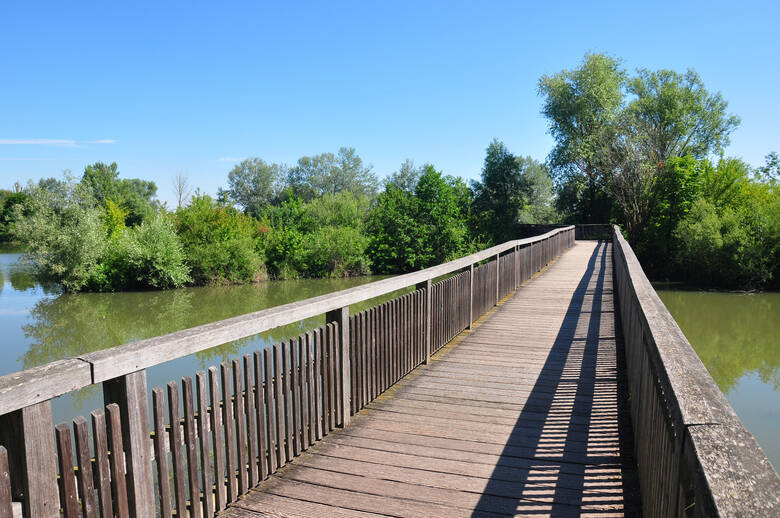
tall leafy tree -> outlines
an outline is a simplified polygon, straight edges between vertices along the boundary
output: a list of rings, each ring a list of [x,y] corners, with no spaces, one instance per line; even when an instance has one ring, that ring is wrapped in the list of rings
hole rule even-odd
[[[139,179],[120,179],[116,162],[109,164],[97,162],[86,167],[81,179],[81,183],[90,189],[96,201],[104,206],[109,199],[128,211],[127,223],[132,226],[138,225],[155,214],[157,185],[153,182]]]
[[[287,181],[294,194],[306,201],[316,198],[328,193],[335,194],[346,191],[358,195],[373,197],[377,192],[378,181],[370,165],[366,166],[354,148],[342,147],[336,154],[330,153],[323,153],[318,155],[301,157],[295,166],[290,169],[287,176]]]
[[[544,164],[529,156],[516,158],[525,178],[527,197],[527,203],[521,211],[519,218],[520,223],[553,223],[558,220],[558,216],[553,205],[554,199],[554,183],[549,168]]]
[[[11,241],[13,237],[11,231],[17,219],[16,212],[16,205],[21,206],[23,210],[29,199],[29,194],[21,191],[15,192],[14,191],[0,190],[0,242],[7,242]]]
[[[421,167],[415,167],[414,161],[410,159],[406,159],[400,166],[398,170],[393,173],[386,179],[386,183],[393,185],[405,192],[413,192],[418,181],[427,164]]]
[[[720,92],[714,93],[707,91],[699,75],[690,69],[684,74],[669,70],[652,71],[640,68],[628,82],[628,92],[636,97],[626,107],[626,122],[645,160],[649,161],[659,174],[664,170],[666,161],[671,158],[690,155],[698,159],[704,158],[713,153],[720,153],[729,142],[729,136],[739,124],[739,118],[727,112],[728,103],[724,100]]]
[[[417,200],[412,193],[404,191],[390,182],[381,194],[375,199],[374,204],[367,217],[365,228],[370,241],[367,250],[375,272],[384,273],[409,272],[418,268],[421,263],[420,252],[422,237],[417,219]]]
[[[539,92],[544,98],[542,113],[549,121],[549,131],[555,140],[555,145],[549,156],[549,161],[558,182],[564,184],[571,182],[584,184],[585,192],[579,216],[586,222],[603,222],[608,220],[609,210],[600,200],[600,192],[605,189],[604,173],[600,164],[600,153],[602,149],[604,136],[613,131],[613,124],[623,106],[623,87],[626,76],[617,59],[603,54],[586,54],[580,66],[573,70],[564,70],[556,74],[543,76],[539,82]]]
[[[425,267],[444,262],[453,258],[464,249],[467,239],[468,229],[466,219],[463,214],[461,202],[456,191],[451,182],[432,166],[427,166],[416,185],[415,190],[415,197],[417,201],[417,224],[421,230],[422,236],[420,253],[421,257],[421,266]]]
[[[522,209],[525,207],[529,194],[529,183],[523,172],[528,163],[513,155],[501,141],[494,139],[487,148],[480,181],[472,183],[474,194],[473,208],[477,231],[484,237],[496,243],[504,242],[517,236],[517,227]]]
[[[402,189],[392,181],[387,184],[385,190],[376,199],[366,221],[366,232],[369,238],[368,252],[375,271],[391,273],[406,272],[430,266],[451,259],[465,251],[468,241],[468,188],[462,180],[443,175],[432,166],[428,165],[421,174],[412,191]]]
[[[720,153],[729,141],[729,136],[739,123],[739,119],[727,113],[727,104],[720,93],[711,93],[706,90],[699,76],[692,69],[683,74],[668,70],[652,71],[641,69],[628,82],[628,92],[634,96],[614,125],[615,131],[604,138],[602,161],[610,179],[611,191],[621,210],[630,241],[636,246],[652,215],[658,213],[658,205],[663,204],[668,187],[679,180],[679,168],[666,166],[670,160],[686,156],[701,159],[715,153]]]
[[[275,163],[267,163],[259,158],[248,158],[236,165],[228,174],[228,188],[219,192],[219,198],[240,206],[247,213],[257,216],[261,214],[266,206],[276,202],[284,188],[284,178],[286,174],[286,167]]]

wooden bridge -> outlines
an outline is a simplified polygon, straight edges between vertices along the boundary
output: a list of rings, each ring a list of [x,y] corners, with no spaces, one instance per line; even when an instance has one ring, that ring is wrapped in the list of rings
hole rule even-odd
[[[514,241],[429,269],[0,377],[0,518],[17,514],[29,517],[188,516],[194,517],[325,516],[768,516],[780,514],[780,479],[752,436],[743,427],[647,281],[631,249],[616,230],[611,241],[574,241],[574,227],[563,227],[532,238]],[[163,362],[323,313],[327,324],[311,332],[159,388],[148,389],[145,369]],[[106,405],[85,418],[52,426],[51,398],[100,382]],[[414,291],[350,316],[349,306],[408,287]]]

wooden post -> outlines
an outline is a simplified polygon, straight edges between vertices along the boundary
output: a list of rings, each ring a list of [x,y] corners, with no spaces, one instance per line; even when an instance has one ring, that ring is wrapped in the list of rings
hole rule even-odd
[[[122,440],[125,451],[128,482],[128,497],[131,515],[137,517],[153,516],[155,512],[155,505],[153,489],[153,475],[151,463],[152,454],[151,450],[146,374],[145,370],[141,370],[103,382],[103,391],[105,404],[117,403],[120,410],[122,430]]]
[[[12,493],[14,498],[23,500],[24,518],[59,518],[59,490],[57,479],[56,453],[50,399],[12,412],[0,417],[0,445],[5,446],[8,452]]]
[[[472,329],[473,319],[474,289],[474,264],[472,263],[469,268],[469,284],[469,312],[468,329]]]
[[[338,324],[338,334],[337,343],[339,346],[338,357],[340,360],[339,366],[341,370],[341,392],[342,398],[341,403],[342,427],[349,425],[351,418],[350,412],[351,404],[351,383],[350,360],[349,325],[349,306],[346,306],[326,313],[326,322],[329,323],[333,322]]]
[[[496,254],[495,258],[496,264],[496,269],[495,292],[495,302],[494,306],[497,306],[499,300],[500,270],[500,254]]]
[[[421,289],[425,290],[423,295],[424,301],[424,311],[423,320],[424,329],[423,333],[424,347],[424,359],[423,364],[427,365],[429,362],[431,354],[431,336],[432,314],[432,279],[427,279],[429,280],[417,284],[415,288],[419,290]]]

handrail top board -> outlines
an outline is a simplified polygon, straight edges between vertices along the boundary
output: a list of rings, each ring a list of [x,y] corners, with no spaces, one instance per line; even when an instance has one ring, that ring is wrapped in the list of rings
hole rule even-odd
[[[147,339],[132,342],[72,358],[56,361],[37,367],[0,376],[0,415],[97,383],[118,377],[236,340],[380,296],[448,274],[512,249],[542,241],[575,227],[571,224],[534,237],[509,241],[452,261],[421,270],[302,300]],[[86,368],[91,371],[90,378],[83,375]],[[47,373],[42,377],[41,368]]]

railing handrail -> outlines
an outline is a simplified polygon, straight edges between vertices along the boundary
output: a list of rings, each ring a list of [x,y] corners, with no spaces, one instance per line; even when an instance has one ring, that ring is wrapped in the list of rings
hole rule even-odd
[[[623,237],[619,227],[613,226],[613,242],[616,258],[626,272],[631,291],[624,291],[620,285],[615,290],[629,296],[638,306],[639,330],[623,327],[627,347],[636,345],[649,348],[650,367],[666,401],[666,418],[671,438],[678,444],[681,467],[687,473],[679,477],[680,485],[691,484],[684,491],[691,493],[680,497],[680,503],[692,497],[698,516],[713,516],[758,515],[770,509],[780,509],[780,477],[751,433],[746,429],[648,280],[635,254]],[[624,323],[632,315],[620,315]],[[639,394],[631,394],[632,399],[639,398]],[[637,444],[638,449],[648,445]],[[652,495],[643,495],[643,500]],[[619,305],[624,308],[624,300]]]
[[[448,274],[515,248],[542,241],[575,227],[571,224],[534,237],[509,241],[458,259],[421,270],[302,300],[147,339],[133,342],[0,376],[0,416],[90,385],[112,379],[223,344],[377,297]]]

